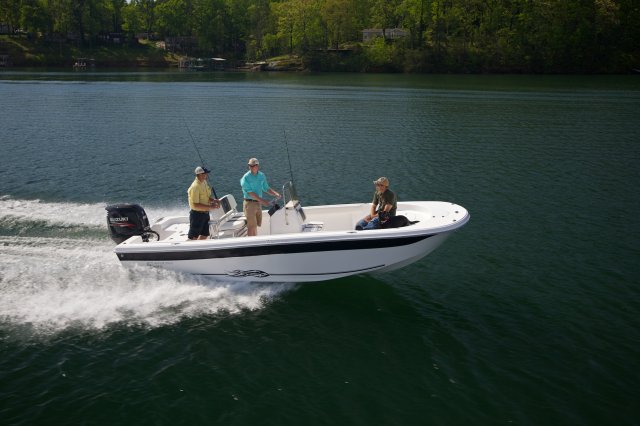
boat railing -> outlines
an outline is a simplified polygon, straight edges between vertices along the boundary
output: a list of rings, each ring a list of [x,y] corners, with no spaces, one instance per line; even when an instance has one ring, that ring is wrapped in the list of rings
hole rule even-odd
[[[294,185],[292,181],[288,181],[283,184],[282,189],[283,203],[285,219],[285,222],[288,226],[289,222],[289,213],[290,215],[294,209],[296,214],[301,216],[303,222],[307,219],[302,208]]]
[[[291,208],[297,203],[295,202],[299,202],[295,187],[294,186],[292,181],[288,181],[283,184],[282,188],[283,204],[284,208],[288,206]],[[288,203],[292,203],[289,205]]]

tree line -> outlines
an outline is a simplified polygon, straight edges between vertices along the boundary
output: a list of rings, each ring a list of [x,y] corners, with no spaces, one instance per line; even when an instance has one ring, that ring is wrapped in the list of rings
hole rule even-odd
[[[72,36],[80,44],[93,43],[105,34],[123,33],[131,37],[142,33],[156,38],[179,37],[196,40],[197,52],[254,61],[285,54],[298,54],[313,68],[336,70],[370,70],[424,72],[627,72],[640,67],[640,5],[638,0],[129,0],[0,0],[0,25],[48,39]],[[383,36],[369,43],[362,43],[362,30],[371,28],[403,28],[408,32],[405,38],[390,40]]]

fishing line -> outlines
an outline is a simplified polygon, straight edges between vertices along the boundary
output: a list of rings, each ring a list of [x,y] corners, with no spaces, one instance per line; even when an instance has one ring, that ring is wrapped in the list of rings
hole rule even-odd
[[[183,116],[182,118],[183,124],[184,124],[186,128],[191,139],[193,145],[199,157],[202,167],[206,169],[205,164],[205,163],[199,149],[187,123]],[[212,190],[215,199],[218,199],[214,186],[209,181],[209,184]],[[207,180],[208,182],[208,178],[207,176]]]
[[[185,119],[183,117],[183,122],[187,130],[192,142],[201,162],[202,167],[204,168],[205,164],[202,156],[199,150],[195,140]]]

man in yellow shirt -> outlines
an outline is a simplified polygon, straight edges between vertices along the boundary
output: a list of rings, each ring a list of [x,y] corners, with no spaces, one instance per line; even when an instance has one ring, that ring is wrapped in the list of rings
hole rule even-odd
[[[219,200],[211,197],[212,190],[207,181],[210,170],[202,167],[197,167],[195,171],[196,178],[188,189],[188,198],[190,209],[190,226],[188,236],[188,240],[203,240],[208,238],[210,234],[209,229],[209,210],[219,208]]]

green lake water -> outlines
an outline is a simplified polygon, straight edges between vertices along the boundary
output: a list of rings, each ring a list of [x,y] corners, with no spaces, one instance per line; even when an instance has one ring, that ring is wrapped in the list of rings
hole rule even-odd
[[[449,425],[518,425],[638,424],[640,338],[639,241],[640,231],[640,79],[636,76],[604,77],[339,75],[147,72],[76,73],[0,71],[0,424]],[[147,269],[127,271],[120,267],[107,234],[104,205],[117,202],[142,203],[151,219],[187,212],[186,192],[199,161],[194,141],[208,164],[216,191],[240,197],[239,181],[249,157],[258,157],[273,187],[294,176],[303,205],[369,202],[374,178],[386,175],[401,200],[440,200],[458,203],[469,210],[472,220],[427,258],[393,273],[306,284],[238,284]]]

